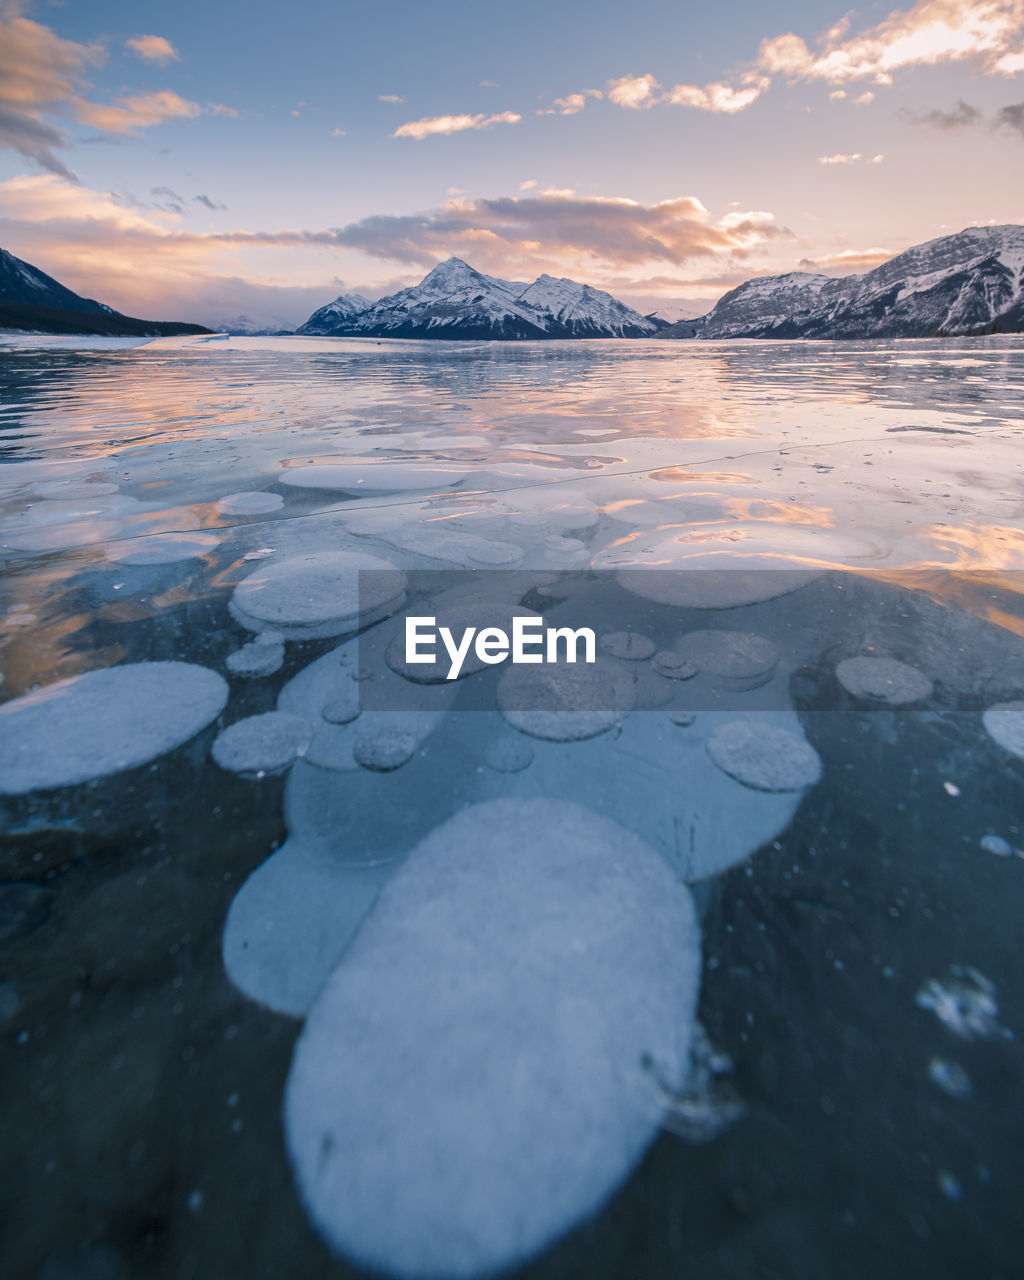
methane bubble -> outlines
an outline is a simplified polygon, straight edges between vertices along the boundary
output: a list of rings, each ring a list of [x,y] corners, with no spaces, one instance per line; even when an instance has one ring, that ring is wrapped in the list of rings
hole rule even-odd
[[[476,1277],[511,1267],[535,1255],[605,1202],[638,1162],[657,1131],[665,1093],[685,1078],[693,1034],[700,963],[699,930],[689,893],[660,856],[623,827],[574,804],[546,799],[499,799],[466,808],[425,837],[385,887],[315,1003],[297,1043],[286,1090],[284,1122],[288,1148],[306,1209],[328,1244],[360,1265],[398,1277]]]

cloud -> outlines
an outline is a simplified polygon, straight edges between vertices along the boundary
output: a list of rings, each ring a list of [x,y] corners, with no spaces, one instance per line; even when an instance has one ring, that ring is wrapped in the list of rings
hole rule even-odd
[[[335,126],[330,132],[330,136],[335,137],[343,137],[347,136],[347,131],[339,126]]]
[[[159,186],[151,189],[151,195],[157,198],[156,208],[179,215],[183,212],[184,198],[168,187]]]
[[[559,110],[560,114],[565,115],[575,114],[583,110],[586,104],[586,97],[581,93],[575,93],[554,100],[554,104]]]
[[[201,113],[201,105],[183,98],[169,89],[146,94],[117,98],[114,104],[102,105],[79,100],[75,107],[77,118],[82,122],[109,133],[126,134],[173,119],[193,118]]]
[[[386,103],[397,104],[403,104],[406,100],[403,96],[392,94],[379,95],[379,100]]]
[[[879,153],[867,158],[860,153],[836,154],[818,157],[818,164],[824,166],[849,166],[863,162],[868,164],[875,165],[883,163],[885,159],[884,153]]]
[[[717,113],[733,114],[749,107],[770,85],[769,77],[759,77],[756,81],[739,90],[720,81],[703,86],[681,84],[666,92],[663,100],[669,103]]]
[[[516,124],[522,119],[521,115],[511,111],[506,111],[501,113],[489,115],[481,114],[432,117],[409,122],[399,126],[391,136],[392,138],[406,137],[421,139],[433,135],[444,135],[469,130],[477,130],[489,128],[493,124],[501,123]]]
[[[717,223],[697,197],[685,196],[648,206],[623,198],[540,195],[473,200],[457,199],[418,215],[369,217],[342,227],[308,230],[195,232],[182,229],[168,214],[140,208],[128,199],[83,188],[51,175],[23,176],[0,184],[0,239],[76,287],[89,283],[88,293],[134,313],[167,315],[166,309],[152,310],[159,300],[192,297],[211,276],[238,276],[237,252],[321,248],[347,250],[421,271],[452,255],[466,257],[482,269],[511,278],[528,278],[543,271],[598,281],[604,275],[647,265],[662,270],[692,261],[725,262],[734,270],[746,255],[761,246],[794,238],[765,212],[733,210]],[[220,318],[192,310],[196,319]]]
[[[554,105],[552,109],[538,111],[538,114],[546,115],[556,114],[571,115],[582,111],[586,104],[587,98],[602,99],[604,95],[601,90],[587,89],[581,92],[568,94],[564,97],[554,99]]]
[[[107,54],[99,44],[86,45],[59,38],[50,28],[12,13],[0,18],[0,146],[8,147],[53,174],[72,179],[71,171],[53,152],[69,144],[70,138],[65,130],[45,117],[72,114],[76,120],[110,134],[125,135],[167,120],[196,116],[204,109],[169,90],[118,98],[112,105],[90,101],[87,71],[103,63]],[[134,51],[151,60],[167,60],[154,56],[166,45],[173,55],[173,48],[162,37],[146,36],[127,42]],[[215,114],[236,115],[235,109],[209,103],[205,109]]]
[[[106,55],[98,45],[87,46],[59,38],[48,28],[18,15],[0,23],[0,98],[5,104],[26,111],[57,107],[84,87],[83,75],[87,66],[100,64]]]
[[[998,111],[994,119],[994,127],[1003,127],[1011,129],[1024,137],[1024,102],[1004,106]]]
[[[104,56],[102,49],[61,39],[46,27],[16,14],[0,20],[0,142],[51,173],[70,178],[72,173],[52,152],[67,144],[68,139],[64,131],[43,119],[43,115],[58,110],[85,87],[84,75],[88,67],[100,63]]]
[[[179,55],[174,47],[166,38],[155,35],[145,35],[131,38],[125,41],[125,47],[142,59],[162,64],[179,60]]]
[[[641,76],[628,75],[608,82],[607,89],[608,99],[617,105],[631,109],[647,109],[659,101],[660,86],[655,78],[648,73]]]
[[[767,91],[776,75],[791,81],[821,81],[834,87],[829,97],[836,101],[848,96],[844,86],[864,79],[880,85],[891,84],[896,71],[968,61],[983,73],[1008,76],[1024,69],[1024,0],[920,0],[909,10],[894,10],[882,21],[860,33],[851,36],[852,17],[847,15],[822,35],[813,51],[802,37],[791,32],[762,40],[756,60],[731,84],[721,80],[702,85],[684,83],[664,90],[652,74],[624,76],[608,82],[607,98],[620,107],[636,110],[667,104],[730,115],[747,109]],[[874,102],[874,92],[867,88],[852,100],[860,108]]]
[[[950,110],[935,109],[918,113],[907,110],[900,111],[900,115],[913,123],[930,126],[945,131],[974,126],[983,122],[984,117],[981,111],[962,99],[958,99],[954,107]]]
[[[205,103],[205,109],[209,114],[217,116],[222,116],[230,118],[238,118],[241,113],[236,109],[224,104],[212,102]]]
[[[745,253],[759,243],[792,235],[765,213],[734,213],[716,225],[699,199],[684,196],[647,207],[629,199],[553,194],[451,201],[440,209],[419,215],[370,217],[333,231],[336,243],[384,260],[425,267],[449,256],[471,256],[487,270],[513,272],[567,262],[601,264],[683,263],[692,258]]]
[[[931,127],[946,131],[984,126],[987,118],[980,110],[964,100],[960,98],[953,108],[948,110],[934,109],[923,112],[913,112],[905,109],[900,112],[901,117],[912,123]],[[997,110],[988,123],[991,129],[1007,128],[1024,136],[1024,102],[1007,105]]]
[[[538,185],[536,179],[528,179],[521,182],[518,189],[521,191],[527,191],[533,189]]]
[[[608,82],[608,99],[617,105],[631,109],[646,109],[661,104],[677,105],[717,113],[733,114],[748,108],[771,84],[770,78],[750,70],[741,77],[741,88],[735,88],[721,81],[701,86],[693,84],[679,84],[668,90],[663,90],[653,75],[627,76]]]
[[[227,206],[220,202],[215,201],[206,194],[197,194],[192,197],[194,201],[201,204],[211,211],[226,210]]]
[[[839,275],[855,274],[872,269],[889,260],[893,255],[892,251],[882,248],[846,250],[815,259],[803,258],[798,264],[801,270],[826,274]]]
[[[1024,67],[1024,53],[1019,49],[1024,28],[1024,0],[921,0],[909,10],[895,10],[879,23],[856,36],[848,37],[848,23],[833,28],[820,39],[818,52],[812,52],[803,38],[791,32],[761,42],[757,65],[767,74],[779,74],[794,80],[817,80],[839,85],[866,79],[879,84],[891,84],[896,70],[972,61],[983,73],[1009,75]]]
[[[53,153],[53,148],[67,145],[67,136],[60,130],[29,113],[18,111],[0,101],[0,146],[12,149],[45,170],[74,181],[76,176]]]

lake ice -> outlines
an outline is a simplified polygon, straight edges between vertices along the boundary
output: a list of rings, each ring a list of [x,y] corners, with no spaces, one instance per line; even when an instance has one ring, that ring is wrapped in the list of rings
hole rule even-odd
[[[1024,350],[1015,338],[876,343],[649,343],[469,344],[234,338],[6,345],[0,456],[0,1027],[16,1054],[4,1087],[18,1109],[2,1177],[48,1212],[18,1219],[10,1247],[29,1275],[97,1239],[126,1275],[139,1261],[131,1224],[151,1222],[158,1273],[312,1274],[348,1276],[348,1260],[395,1276],[572,1275],[775,1273],[803,1277],[877,1270],[868,1242],[885,1237],[892,1275],[1013,1271],[1019,1157],[1006,1120],[1024,1078],[1019,1007],[1024,773],[1024,509],[1022,505]],[[518,613],[596,631],[594,667],[465,666],[458,681],[431,681],[402,660],[404,617],[427,614],[461,627],[503,625]]]

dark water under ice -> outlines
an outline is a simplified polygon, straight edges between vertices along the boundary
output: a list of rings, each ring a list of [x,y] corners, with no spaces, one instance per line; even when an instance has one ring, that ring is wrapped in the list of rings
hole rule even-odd
[[[690,885],[700,920],[699,1044],[704,1044],[640,1163],[514,1274],[536,1280],[689,1277],[1012,1277],[1020,1273],[1024,951],[1024,733],[992,735],[991,708],[1024,699],[1023,345],[1013,338],[856,344],[631,342],[475,344],[290,339],[166,340],[136,345],[0,338],[0,949],[0,1261],[16,1277],[341,1277],[366,1273],[329,1248],[303,1208],[282,1128],[282,1098],[303,1016],[374,897],[426,833],[482,800],[544,796],[583,805],[644,839]],[[397,603],[379,621],[337,603],[358,558],[293,591],[309,556],[369,556],[407,578],[415,605],[520,606],[609,635],[649,636],[658,655],[693,656],[693,632],[744,632],[770,646],[685,681],[656,671],[656,659],[603,653],[631,690],[603,729],[576,742],[524,731],[496,709],[464,711],[477,674],[433,702],[339,711],[359,671],[353,631],[381,665]],[[730,718],[781,727],[820,760],[820,781],[773,793],[743,784],[715,763],[708,743]],[[296,763],[235,773],[215,763],[213,746],[227,726],[277,710],[317,726]],[[57,681],[161,661],[191,664],[225,679],[184,692],[166,675],[71,715]],[[891,658],[921,673],[928,687],[903,701],[846,687],[836,669],[853,658]],[[726,602],[631,589],[643,579],[742,585]],[[396,713],[410,749],[394,769],[371,764],[395,743],[365,726]],[[251,917],[240,889],[273,858],[283,877]],[[311,888],[291,902],[287,858],[307,867]],[[247,675],[227,660],[242,650],[266,665]],[[273,916],[275,947],[251,961]]]

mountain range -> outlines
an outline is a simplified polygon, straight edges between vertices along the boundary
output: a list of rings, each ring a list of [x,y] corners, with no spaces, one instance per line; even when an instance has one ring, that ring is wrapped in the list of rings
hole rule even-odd
[[[609,294],[580,283],[543,274],[531,284],[507,281],[480,273],[460,259],[451,258],[432,269],[419,284],[369,303],[357,295],[344,295],[314,313],[296,332],[309,335],[466,339],[630,338],[653,336],[666,322],[641,315]]]
[[[913,247],[866,273],[838,278],[802,272],[752,279],[723,296],[705,316],[666,327],[657,336],[663,338],[727,339],[732,338],[803,338],[808,339],[927,337],[1024,332],[1024,226],[1009,225],[972,228]]]
[[[212,331],[202,326],[173,322],[148,321],[126,316],[101,303],[78,295],[44,272],[0,248],[0,329],[13,329],[39,333],[81,334],[117,336],[169,336],[181,334],[206,334]]]
[[[507,281],[480,273],[459,258],[451,258],[433,268],[420,283],[373,302],[356,293],[344,294],[317,310],[296,332],[301,335],[463,339],[649,338],[715,340],[734,338],[808,339],[925,337],[1024,332],[1024,225],[974,227],[913,247],[863,274],[838,277],[806,272],[752,278],[723,296],[706,315],[671,324],[656,313],[644,316],[609,294],[573,280],[543,274],[531,283]],[[210,333],[200,325],[136,319],[75,293],[30,264],[0,249],[0,328],[56,333],[150,336]],[[249,324],[236,331],[258,332]]]

